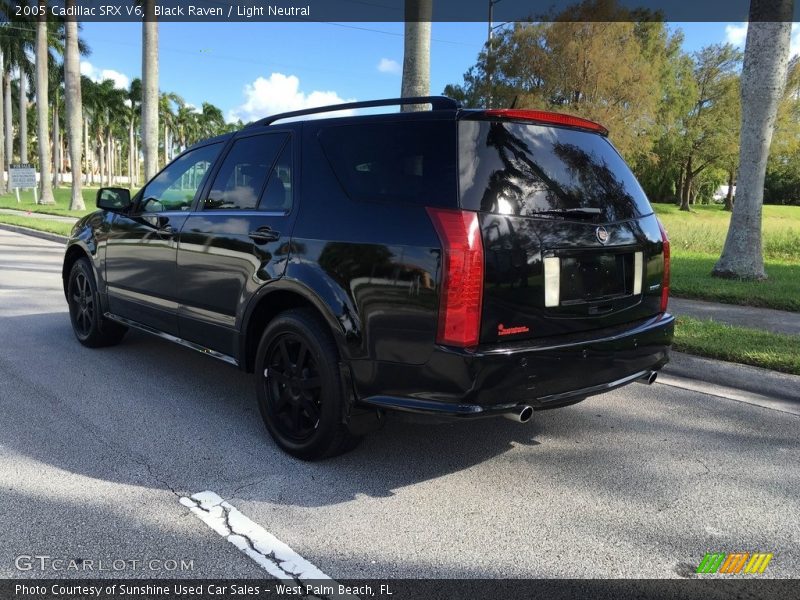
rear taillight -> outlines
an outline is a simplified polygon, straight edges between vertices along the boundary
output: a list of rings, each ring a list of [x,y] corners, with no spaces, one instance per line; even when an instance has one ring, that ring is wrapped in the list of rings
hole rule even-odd
[[[428,212],[442,244],[442,274],[437,340],[439,344],[468,348],[477,346],[479,340],[484,274],[484,259],[480,227],[477,213],[468,211],[432,208],[427,208]]]
[[[593,131],[605,136],[609,133],[607,129],[598,123],[585,119],[566,114],[535,110],[515,109],[488,109],[483,111],[485,115],[496,118],[504,118],[508,119],[530,121],[547,125],[558,125],[570,127],[576,127]]]
[[[670,244],[667,233],[660,221],[658,222],[662,240],[663,266],[663,271],[661,289],[661,295],[660,312],[666,312],[669,300],[670,282]]]

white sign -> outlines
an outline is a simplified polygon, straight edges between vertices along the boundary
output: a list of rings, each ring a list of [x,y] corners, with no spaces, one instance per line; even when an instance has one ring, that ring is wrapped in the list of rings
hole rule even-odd
[[[9,188],[20,188],[24,189],[31,188],[36,188],[36,172],[32,165],[26,164],[11,164],[9,170]]]

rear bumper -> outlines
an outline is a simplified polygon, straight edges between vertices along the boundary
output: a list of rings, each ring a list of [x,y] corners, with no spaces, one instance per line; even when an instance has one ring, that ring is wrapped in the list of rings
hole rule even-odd
[[[666,365],[674,331],[674,318],[668,313],[619,329],[599,330],[587,341],[585,333],[574,337],[525,343],[479,347],[474,353],[440,346],[424,365],[415,365],[375,361],[352,361],[351,366],[359,404],[398,411],[467,418],[475,418],[507,413],[522,404],[542,409],[569,404],[588,396],[608,391],[645,377]]]

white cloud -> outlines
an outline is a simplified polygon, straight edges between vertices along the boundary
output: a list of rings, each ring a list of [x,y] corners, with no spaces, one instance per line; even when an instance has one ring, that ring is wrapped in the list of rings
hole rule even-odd
[[[748,25],[745,21],[744,23],[733,24],[729,24],[725,26],[726,41],[738,47],[744,47]]]
[[[726,41],[744,50],[745,45],[748,26],[747,22],[735,24],[728,24],[725,29]],[[800,24],[796,23],[792,27],[791,41],[790,46],[790,56],[794,56],[800,54]]]
[[[400,74],[402,70],[401,65],[397,61],[390,59],[386,58],[382,58],[377,66],[378,71],[382,73]]]
[[[353,101],[353,99],[343,99],[335,91],[313,91],[306,93],[301,90],[299,78],[293,75],[285,75],[281,73],[272,73],[269,78],[259,77],[252,83],[245,85],[243,91],[246,102],[228,112],[228,121],[234,121],[240,118],[244,123],[270,115],[278,113]],[[352,111],[336,112],[337,117]]]
[[[80,73],[85,76],[96,82],[100,82],[109,79],[115,82],[115,88],[123,89],[127,89],[130,83],[130,78],[124,74],[112,69],[99,69],[87,61],[80,61]]]

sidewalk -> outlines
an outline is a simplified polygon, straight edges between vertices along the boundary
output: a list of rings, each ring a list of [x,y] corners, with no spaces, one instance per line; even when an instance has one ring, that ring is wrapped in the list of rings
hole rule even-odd
[[[2,214],[32,218],[69,223],[75,223],[78,219],[77,217],[61,216],[23,210],[0,208],[0,214]]]
[[[800,335],[800,313],[762,308],[726,304],[672,297],[669,301],[669,311],[677,316],[684,315],[700,319],[708,319],[732,325],[792,335]]]

